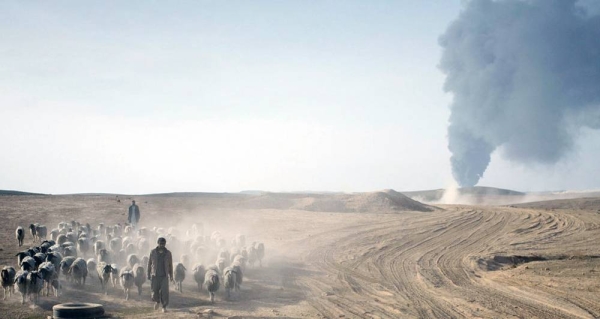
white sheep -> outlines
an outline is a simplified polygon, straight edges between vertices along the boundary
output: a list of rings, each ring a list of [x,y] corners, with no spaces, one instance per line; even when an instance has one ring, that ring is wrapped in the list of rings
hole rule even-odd
[[[185,278],[185,273],[187,269],[185,267],[182,263],[177,263],[174,270],[174,280],[176,284],[176,290],[180,292],[181,294],[182,290],[182,283]]]
[[[21,262],[20,266],[21,270],[32,271],[36,269],[36,262],[34,258],[30,256],[25,256]]]
[[[209,294],[210,299],[211,303],[214,303],[214,297],[220,286],[220,283],[218,271],[211,267],[206,271],[204,284]]]
[[[33,302],[34,305],[38,303],[39,298],[39,294],[42,290],[44,286],[44,280],[41,274],[37,271],[32,271],[28,273],[26,282],[27,286],[27,294]]]
[[[235,289],[237,282],[236,276],[237,274],[233,267],[228,267],[224,269],[223,280],[223,284],[225,288],[226,296],[228,299],[231,297],[231,293],[230,293],[232,289]]]
[[[14,284],[21,295],[22,299],[21,303],[24,305],[27,294],[27,277],[29,273],[28,271],[21,270],[16,273],[15,278]]]
[[[88,273],[87,262],[82,258],[78,258],[73,261],[73,263],[70,268],[69,273],[71,274],[72,278],[77,284],[81,286],[85,285],[86,279]]]
[[[132,269],[135,277],[134,278],[134,282],[138,289],[138,295],[140,295],[141,297],[142,291],[142,286],[145,282],[146,280],[146,275],[145,270],[143,266],[143,264],[138,263],[134,265]]]
[[[60,272],[64,275],[67,280],[68,281],[72,281],[72,278],[70,270],[71,267],[76,258],[72,256],[67,256],[62,259],[59,266]]]
[[[111,280],[113,287],[116,287],[118,283],[119,279],[119,270],[117,264],[113,263],[111,265],[112,272],[111,273]]]
[[[135,276],[132,270],[126,267],[121,270],[119,277],[120,277],[120,283],[126,295],[125,301],[126,300],[130,299],[129,298],[130,289],[132,288],[135,282]]]
[[[202,264],[196,264],[193,269],[193,276],[198,286],[199,291],[202,291],[202,286],[204,282],[205,278],[205,274],[206,270]]]
[[[5,266],[0,273],[0,278],[2,285],[4,293],[3,301],[4,300],[6,300],[7,294],[8,293],[9,298],[13,293],[14,295],[14,285],[16,274],[16,270],[11,266]]]
[[[107,294],[108,283],[110,279],[112,272],[112,267],[111,265],[104,262],[99,262],[97,266],[97,273],[104,293]]]
[[[243,271],[240,264],[236,262],[232,266],[234,273],[235,271],[236,277],[236,282],[235,289],[236,291],[240,291],[240,287],[243,282]]]
[[[134,265],[140,262],[140,260],[137,256],[136,254],[129,254],[127,257],[127,264],[132,270]]]
[[[40,241],[46,239],[47,235],[47,227],[44,225],[36,225],[36,236],[39,242]]]
[[[46,289],[46,296],[50,296],[50,290],[52,286],[52,281],[56,279],[58,279],[58,273],[53,263],[48,261],[41,263],[38,269],[39,273],[41,274],[44,281],[44,285]],[[58,297],[58,292],[55,288],[54,293],[55,297]]]
[[[23,227],[22,226],[18,226],[15,232],[17,241],[18,241],[18,245],[20,248],[23,244],[24,239],[25,235],[25,232]]]

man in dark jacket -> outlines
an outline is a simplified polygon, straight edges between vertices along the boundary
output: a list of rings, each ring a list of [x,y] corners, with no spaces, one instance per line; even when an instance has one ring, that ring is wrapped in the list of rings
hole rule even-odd
[[[157,241],[158,246],[155,249],[151,250],[148,262],[148,278],[151,282],[152,295],[152,299],[155,303],[154,309],[157,310],[162,303],[162,311],[166,313],[166,308],[169,302],[169,281],[173,281],[173,274],[172,255],[170,251],[166,249],[166,239],[163,237],[159,237]]]
[[[136,204],[134,199],[132,202],[132,204],[129,208],[128,222],[135,228],[137,225],[139,221],[140,217],[140,211],[138,206]]]

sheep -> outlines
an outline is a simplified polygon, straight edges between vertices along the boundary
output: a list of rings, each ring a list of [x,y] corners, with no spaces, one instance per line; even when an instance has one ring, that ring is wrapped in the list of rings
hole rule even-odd
[[[237,263],[243,271],[245,270],[246,262],[246,258],[243,257],[243,255],[236,255],[233,260],[232,265]]]
[[[46,240],[44,240],[40,246],[40,248],[42,253],[47,253],[50,249],[55,243],[55,241],[51,240],[50,241]]]
[[[235,271],[236,277],[235,291],[240,291],[240,287],[243,282],[243,271],[240,264],[238,263],[234,263],[232,266],[234,273]]]
[[[132,235],[133,233],[133,227],[130,225],[128,225],[124,227],[123,234],[127,236]]]
[[[85,257],[88,252],[90,247],[89,243],[89,239],[86,237],[80,237],[77,241],[77,247],[80,252],[81,252],[83,257]]]
[[[223,274],[224,269],[226,268],[225,259],[223,258],[218,258],[216,262],[216,264],[220,274]]]
[[[237,282],[236,276],[236,272],[233,267],[228,267],[224,269],[223,282],[225,289],[226,293],[226,297],[229,299],[231,295],[230,293],[231,289],[235,289]]]
[[[46,261],[51,262],[54,266],[56,271],[60,269],[60,264],[63,258],[62,254],[60,252],[56,251],[51,251],[53,252],[48,252],[46,255]]]
[[[217,256],[217,260],[222,257],[225,263],[225,267],[229,266],[229,260],[231,257],[230,253],[229,255],[229,250],[225,249],[226,248],[221,248],[218,255]]]
[[[111,265],[104,262],[99,262],[97,266],[97,273],[104,293],[107,294],[108,283],[110,279],[112,272],[112,267]]]
[[[37,237],[36,226],[39,226],[39,224],[30,224],[29,227],[30,233],[32,236],[34,244],[37,240]]]
[[[58,278],[58,274],[52,262],[45,261],[39,266],[39,270],[38,270],[42,276],[43,279],[46,287],[46,296],[49,296],[52,283],[53,280]],[[54,290],[55,297],[59,296],[58,295],[58,291]]]
[[[256,247],[256,255],[259,262],[259,266],[262,267],[262,260],[264,257],[265,252],[265,248],[263,243],[258,243],[258,244]]]
[[[252,246],[249,247],[248,252],[248,258],[247,260],[249,265],[253,268],[254,268],[254,263],[256,262],[257,258],[257,253],[256,249],[253,244]]]
[[[64,234],[59,234],[56,239],[57,244],[60,245],[61,245],[68,241],[68,239],[66,235]]]
[[[32,256],[39,252],[41,252],[41,249],[40,248],[36,246],[33,246],[29,248],[26,251],[28,252],[29,256]]]
[[[142,286],[145,282],[146,280],[146,276],[144,267],[142,265],[144,264],[136,263],[132,268],[134,275],[134,282],[138,289],[138,295],[141,296],[142,292]]]
[[[106,249],[104,242],[100,240],[97,240],[94,244],[94,254],[97,255],[99,254],[100,250],[105,249]]]
[[[83,286],[85,285],[86,279],[88,272],[87,265],[86,261],[82,258],[78,258],[73,261],[73,262],[70,268],[69,273],[71,274],[72,278],[78,285]]]
[[[72,232],[68,232],[66,235],[67,239],[68,242],[75,243],[77,241],[78,237],[76,233]]]
[[[86,261],[86,265],[88,270],[88,275],[91,274],[95,273],[97,268],[97,263],[95,259],[94,258],[90,258]]]
[[[41,263],[43,263],[46,259],[46,254],[39,252],[41,253],[37,253],[31,258],[34,258],[35,262],[35,269],[37,269]]]
[[[182,283],[185,278],[185,273],[187,270],[183,264],[181,263],[177,263],[174,270],[174,280],[176,284],[176,290],[182,293]]]
[[[36,262],[34,258],[30,256],[26,256],[22,261],[20,265],[21,270],[32,271],[36,269]]]
[[[56,241],[59,235],[59,229],[52,229],[50,232],[50,238],[55,241]]]
[[[117,252],[121,250],[122,248],[122,239],[119,237],[115,238],[112,238],[109,242],[109,250],[115,252]]]
[[[22,251],[15,254],[15,255],[17,258],[17,265],[20,267],[24,258],[30,256],[29,252],[27,251]]]
[[[17,241],[18,241],[18,245],[20,248],[23,244],[24,239],[25,235],[25,232],[23,227],[22,226],[18,226],[15,232]]]
[[[204,266],[200,264],[196,264],[193,269],[193,276],[198,286],[199,291],[202,291],[202,285],[204,282],[205,278],[204,278],[206,270],[205,270]]]
[[[136,254],[131,254],[127,256],[127,263],[129,267],[133,269],[133,266],[141,261],[139,259]]]
[[[71,245],[66,245],[70,243],[71,242],[68,242],[62,245],[65,245],[63,249],[64,256],[70,256],[77,257],[77,248]]]
[[[36,230],[36,236],[39,242],[40,241],[47,238],[47,227],[44,225],[37,225],[35,226]]]
[[[27,294],[27,277],[29,273],[30,272],[23,270],[21,270],[16,273],[15,278],[14,284],[19,292],[21,294],[22,298],[21,304],[24,304]]]
[[[210,299],[211,303],[214,303],[214,297],[220,286],[219,275],[215,268],[210,268],[206,271],[205,275],[205,279],[204,284],[209,294]]]
[[[72,280],[71,272],[70,274],[70,269],[72,265],[76,258],[72,256],[67,256],[62,259],[59,266],[60,272],[64,275],[68,282]]]
[[[118,282],[119,276],[119,270],[117,264],[113,263],[111,265],[112,270],[111,275],[111,280],[113,287],[116,287]]]
[[[44,284],[44,280],[41,274],[37,271],[30,271],[27,276],[27,294],[33,302],[34,305],[38,303],[40,290],[42,291]]]
[[[97,256],[97,261],[99,262],[103,262],[110,263],[111,261],[110,255],[108,251],[105,249],[103,248],[99,250]]]
[[[0,277],[4,293],[3,301],[4,300],[6,300],[7,296],[7,292],[9,297],[13,294],[14,294],[14,285],[16,273],[14,267],[10,266],[5,266],[0,273]]]
[[[149,260],[149,256],[148,255],[144,255],[141,260],[141,265],[148,265]]]
[[[126,267],[121,270],[120,275],[120,281],[121,285],[126,295],[125,301],[129,299],[129,293],[135,282],[135,276],[132,270]]]

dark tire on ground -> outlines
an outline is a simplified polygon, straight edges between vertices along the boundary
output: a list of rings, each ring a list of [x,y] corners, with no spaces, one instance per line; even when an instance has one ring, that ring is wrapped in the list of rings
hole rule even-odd
[[[102,304],[86,303],[64,303],[53,306],[53,318],[59,319],[76,318],[95,318],[100,317],[104,315],[104,310]]]

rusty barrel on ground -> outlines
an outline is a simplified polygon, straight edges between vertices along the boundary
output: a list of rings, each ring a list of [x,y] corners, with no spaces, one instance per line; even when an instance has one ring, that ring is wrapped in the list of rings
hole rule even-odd
[[[104,316],[104,309],[101,304],[89,303],[64,303],[55,305],[52,309],[53,311],[53,319],[64,319],[79,318],[83,319],[100,318]]]

